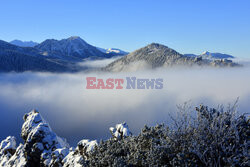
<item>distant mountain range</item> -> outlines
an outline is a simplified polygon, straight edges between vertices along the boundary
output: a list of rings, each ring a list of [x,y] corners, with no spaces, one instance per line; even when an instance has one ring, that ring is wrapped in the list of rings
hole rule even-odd
[[[66,39],[58,40],[52,39],[48,39],[43,42],[40,44],[36,42],[30,41],[12,40],[14,41],[8,42],[10,43],[17,46],[24,47],[34,47],[43,52],[40,54],[46,55],[50,54],[60,58],[73,59],[76,57],[80,58],[86,58],[90,57],[93,58],[104,55],[97,52],[99,51],[95,51],[91,53],[88,53],[88,51],[93,50],[95,50],[94,46],[92,46],[85,42],[84,40],[77,36],[73,36],[71,37]],[[120,49],[114,48],[104,49],[99,47],[95,47],[103,53],[107,53],[107,57],[117,56],[126,55],[129,53]],[[66,57],[63,56],[68,56]]]
[[[225,59],[213,60],[207,59],[207,57],[205,56],[198,57],[198,56],[183,55],[168,47],[160,44],[154,43],[151,44],[138,50],[137,50],[113,62],[104,68],[102,70],[114,72],[127,71],[134,71],[144,69],[151,69],[159,67],[164,67],[183,66],[208,66],[223,67],[227,66],[231,67],[234,66],[238,66],[238,64],[234,63],[230,60]]]
[[[38,43],[31,41],[24,41],[18,40],[14,40],[10,42],[11,44],[22,47],[33,47],[39,44],[40,43]]]
[[[69,38],[60,40],[50,39],[46,40],[39,44],[32,42],[24,42],[17,40],[11,41],[11,43],[6,42],[0,40],[0,72],[8,72],[15,71],[13,72],[34,71],[62,72],[73,72],[86,69],[86,67],[83,67],[77,64],[87,59],[90,60],[101,59],[106,58],[110,58],[117,55],[124,55],[120,52],[118,53],[112,52],[103,52],[96,48],[96,47],[89,44],[79,37],[74,36]]]
[[[191,54],[183,54],[186,56],[197,57],[201,57],[207,59],[231,59],[235,58],[234,56],[226,54],[218,53],[213,53],[206,51],[204,52],[203,53],[199,55]]]
[[[46,40],[40,44],[35,46],[36,49],[40,50],[42,55],[47,56],[51,56],[56,58],[65,60],[70,61],[81,61],[84,59],[89,58],[93,59],[108,58],[113,57],[108,54],[102,52],[95,47],[89,44],[79,37],[75,36],[69,38],[60,40],[50,39]]]
[[[35,48],[29,47],[20,47],[0,40],[0,72],[9,72],[14,71],[14,72],[35,71],[41,71],[60,72],[64,72],[77,71],[76,67],[74,67],[72,63],[59,60],[44,56],[40,54],[40,51]]]
[[[107,49],[99,48],[97,46],[97,50],[98,48],[101,52],[109,54],[120,55],[126,55],[130,53],[128,52],[126,52],[120,49],[115,48],[111,48]]]
[[[149,68],[166,67],[182,65],[189,65],[191,66],[196,65],[203,66],[201,65],[218,66],[235,66],[237,65],[227,58],[233,58],[233,56],[224,54],[204,52],[202,55],[186,54],[183,55],[168,47],[160,44],[153,43],[143,48],[137,50],[129,54],[129,53],[116,48],[104,49],[93,46],[89,44],[78,36],[73,36],[66,39],[58,40],[52,39],[48,39],[39,44],[32,42],[22,42],[15,40],[10,43],[0,40],[0,72],[8,72],[15,71],[13,72],[36,71],[59,72],[75,72],[87,69],[78,63],[87,60],[94,60],[114,57],[124,55],[123,57],[113,62],[103,69],[107,71],[132,71],[143,68]]]

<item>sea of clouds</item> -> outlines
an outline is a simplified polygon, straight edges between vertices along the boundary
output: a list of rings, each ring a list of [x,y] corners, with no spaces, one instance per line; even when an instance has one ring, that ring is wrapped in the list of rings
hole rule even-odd
[[[10,135],[16,136],[20,140],[20,132],[23,121],[21,117],[32,109],[37,109],[47,121],[55,132],[59,135],[66,138],[72,145],[76,145],[77,141],[84,139],[106,139],[110,136],[108,128],[118,123],[127,122],[132,132],[137,134],[145,124],[152,126],[163,122],[167,124],[170,122],[169,114],[174,114],[177,110],[176,105],[182,104],[188,101],[193,109],[201,103],[212,107],[216,107],[222,104],[226,107],[229,103],[234,103],[239,96],[238,109],[239,113],[248,113],[250,108],[250,69],[247,65],[241,68],[193,68],[189,69],[183,68],[161,69],[135,72],[113,73],[92,72],[84,73],[64,74],[27,72],[18,74],[16,73],[0,74],[0,141]],[[118,90],[92,90],[86,89],[86,77],[109,78],[120,78],[131,77],[152,79],[157,78],[163,78],[164,82],[164,89],[155,90],[130,90],[126,89]],[[102,67],[109,63],[111,60],[102,60],[86,62],[83,66],[96,67]]]

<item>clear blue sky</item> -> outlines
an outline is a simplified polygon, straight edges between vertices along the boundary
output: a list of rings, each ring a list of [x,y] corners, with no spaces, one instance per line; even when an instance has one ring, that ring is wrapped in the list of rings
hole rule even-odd
[[[197,54],[207,50],[213,52],[222,52],[231,54],[240,57],[250,57],[250,0],[39,0],[5,0],[0,2],[0,39],[7,41],[15,39],[27,40],[31,40],[39,42],[49,38],[59,39],[66,38],[70,36],[80,36],[90,44],[104,48],[115,47],[128,51],[132,51],[153,42],[161,43],[170,47],[182,53],[193,53]]]

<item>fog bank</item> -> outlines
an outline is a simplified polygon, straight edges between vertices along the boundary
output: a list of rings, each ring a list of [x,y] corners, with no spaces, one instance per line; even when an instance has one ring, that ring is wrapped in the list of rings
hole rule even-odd
[[[238,96],[240,99],[238,108],[239,112],[248,112],[250,97],[250,68],[246,67],[242,68],[234,68],[214,69],[208,68],[178,69],[159,69],[152,71],[145,71],[129,73],[87,73],[65,74],[37,73],[30,73],[30,72],[18,74],[13,73],[7,74],[0,74],[0,108],[1,112],[0,121],[1,132],[0,136],[0,140],[10,135],[18,137],[21,130],[22,120],[23,114],[33,109],[37,109],[48,122],[56,133],[60,136],[64,137],[73,145],[81,139],[105,139],[110,136],[108,128],[120,122],[126,121],[134,133],[138,133],[144,124],[155,125],[156,123],[169,122],[169,113],[176,112],[176,105],[181,104],[187,101],[194,107],[202,103],[212,107],[216,107],[221,104],[227,105],[229,103],[233,103]],[[163,78],[164,82],[164,89],[155,90],[129,90],[125,89],[121,90],[90,90],[86,89],[86,77],[109,78],[119,78],[132,77],[153,79],[156,78]],[[95,62],[90,65],[102,66],[100,62]]]

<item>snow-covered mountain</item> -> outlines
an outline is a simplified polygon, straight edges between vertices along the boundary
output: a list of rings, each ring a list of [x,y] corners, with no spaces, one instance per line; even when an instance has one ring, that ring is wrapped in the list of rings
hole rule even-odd
[[[112,57],[107,54],[102,52],[95,47],[89,44],[79,37],[77,36],[73,36],[71,37],[66,39],[58,40],[52,39],[48,39],[43,42],[40,44],[35,46],[35,48],[41,51],[43,55],[49,55],[58,58],[68,60],[80,61],[86,58],[97,59],[101,58],[105,58]]]
[[[0,41],[0,72],[9,72],[13,71],[17,72],[32,71],[39,71],[60,72],[78,71],[78,67],[73,64],[70,62],[65,61],[58,59],[54,59],[53,57],[41,55],[39,50],[35,48],[29,47],[20,47],[1,40]]]
[[[103,70],[108,71],[116,72],[125,71],[134,71],[144,69],[150,69],[160,67],[185,66],[195,66],[193,65],[200,66],[220,66],[218,67],[225,66],[237,66],[237,64],[232,62],[233,61],[225,59],[221,60],[212,60],[201,57],[183,55],[168,47],[160,44],[154,43],[151,44],[138,50],[137,50],[113,62],[104,68]]]
[[[24,41],[18,40],[14,40],[10,42],[11,44],[22,47],[33,47],[39,44],[39,43],[31,41]]]
[[[114,48],[105,49],[97,47],[97,49],[98,49],[102,52],[104,53],[117,55],[122,56],[120,55],[125,55],[129,54],[129,52],[124,51],[120,49]]]
[[[80,66],[79,62],[83,62],[85,60],[93,60],[106,58],[110,58],[117,55],[110,53],[114,51],[112,50],[108,53],[104,53],[95,47],[89,44],[79,37],[77,36],[73,36],[66,39],[58,40],[52,39],[48,39],[41,43],[33,47],[22,47],[0,40],[0,72],[8,72],[13,71],[17,72],[30,71],[37,71],[60,72],[69,72],[82,70],[88,68]]]
[[[88,68],[86,67],[81,67],[79,63],[85,60],[93,60],[107,58],[124,55],[122,58],[117,60],[110,64],[104,69],[108,71],[123,71],[132,70],[132,71],[143,68],[154,68],[163,66],[186,65],[202,65],[225,66],[233,66],[236,64],[231,61],[224,59],[233,58],[233,56],[219,53],[215,53],[205,52],[200,55],[187,54],[183,55],[170,48],[159,44],[153,43],[147,46],[129,54],[122,50],[113,48],[107,49],[98,48],[89,44],[78,36],[73,36],[66,39],[58,40],[52,39],[48,39],[41,43],[33,47],[22,47],[0,40],[0,72],[8,72],[13,71],[17,72],[30,71],[40,71],[59,72],[78,71]]]
[[[207,51],[203,52],[203,53],[199,55],[191,54],[184,54],[185,56],[196,57],[201,57],[207,59],[212,59],[210,60],[217,59],[231,59],[235,58],[234,56],[226,54],[218,53],[213,53]]]
[[[217,53],[213,53],[206,51],[204,52],[199,56],[202,56],[203,58],[214,59],[224,59],[235,58],[232,56],[227,54]]]

